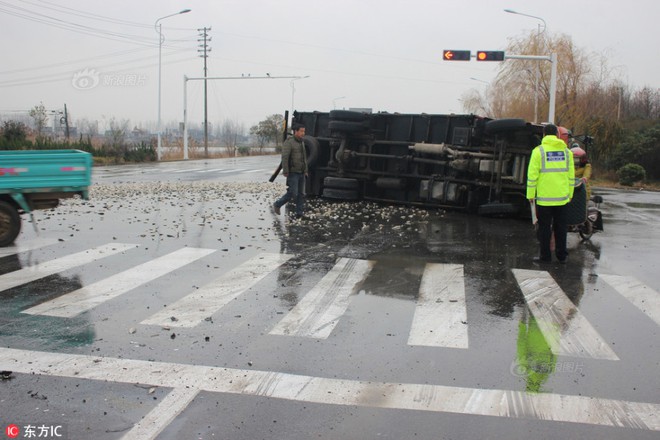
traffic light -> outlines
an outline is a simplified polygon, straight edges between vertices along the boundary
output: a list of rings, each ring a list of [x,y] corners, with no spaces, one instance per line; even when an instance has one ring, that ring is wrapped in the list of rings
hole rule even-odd
[[[505,52],[503,51],[477,51],[476,57],[477,61],[504,61]]]
[[[443,60],[454,61],[470,61],[471,56],[471,52],[467,50],[443,50]]]

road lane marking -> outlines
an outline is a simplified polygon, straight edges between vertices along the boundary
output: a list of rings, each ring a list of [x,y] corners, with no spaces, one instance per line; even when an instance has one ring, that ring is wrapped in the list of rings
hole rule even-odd
[[[279,266],[289,260],[293,256],[284,254],[263,253],[249,260],[208,284],[141,322],[141,324],[191,328],[197,325],[206,318],[212,315],[233,300],[251,288]],[[172,317],[178,319],[173,322]]]
[[[605,274],[598,277],[602,279],[616,290],[620,294],[640,310],[652,319],[656,324],[660,325],[660,294],[656,291],[641,282],[635,278],[630,276],[622,276]]]
[[[511,269],[521,289],[529,308],[536,319],[540,329],[553,352],[558,355],[562,355],[611,360],[620,360],[617,356],[583,315],[556,283],[548,272],[518,269]]]
[[[0,347],[0,369],[22,374],[96,380],[105,383],[110,382],[140,384],[178,389],[187,387],[202,391],[264,397],[301,402],[337,405],[488,416],[541,421],[565,422],[655,431],[660,431],[660,404],[561,394],[544,393],[422,384],[370,382],[346,379],[335,379],[277,372],[158,362],[73,354],[41,352]],[[183,397],[189,398],[192,392]]]
[[[213,169],[204,169],[200,171],[197,171],[197,173],[207,173],[221,171],[225,170],[225,168],[215,168]]]
[[[296,336],[327,339],[348,307],[349,299],[356,285],[364,279],[372,269],[374,263],[370,261],[345,258],[341,258],[331,270],[271,331],[270,335],[279,335]]]
[[[142,419],[128,432],[122,438],[128,440],[147,440],[154,439],[186,408],[199,393],[200,389],[194,388],[179,387],[171,390],[163,400]]]
[[[419,289],[419,295],[409,335],[408,344],[413,345],[458,348],[468,349],[468,334],[463,265],[454,264],[434,264],[430,263],[426,265]]]
[[[254,173],[270,171],[271,170],[261,169],[253,169],[255,170],[251,170],[245,171],[246,175],[248,173]]]
[[[73,317],[138,287],[139,286],[155,279],[217,251],[212,249],[188,248],[183,248],[102,280],[52,300],[42,303],[21,312],[33,315],[42,315],[62,317]]]
[[[12,272],[0,276],[0,291],[2,291],[42,278],[82,265],[137,247],[137,244],[110,243],[104,245],[31,266]]]
[[[171,172],[174,173],[179,173],[194,172],[199,171],[205,169],[203,168],[193,168],[191,169],[178,169]]]
[[[38,238],[25,241],[20,241],[11,246],[0,248],[0,258],[3,257],[33,250],[59,243],[59,239],[52,239]]]
[[[222,174],[226,173],[237,172],[245,171],[245,169],[239,168],[235,169],[226,169],[222,171],[219,171],[218,174]]]

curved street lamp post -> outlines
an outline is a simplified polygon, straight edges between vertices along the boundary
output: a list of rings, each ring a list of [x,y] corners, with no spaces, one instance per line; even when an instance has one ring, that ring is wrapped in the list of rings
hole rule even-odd
[[[159,43],[158,76],[158,111],[157,134],[157,160],[160,161],[162,157],[162,139],[161,116],[161,81],[162,59],[162,46],[164,39],[162,32],[162,24],[158,24],[161,20],[178,15],[187,13],[191,11],[191,9],[185,9],[179,12],[161,17],[155,21],[154,28],[159,35]]]
[[[538,41],[542,32],[544,34],[547,26],[545,21],[543,18],[536,16],[515,11],[511,9],[504,9],[505,12],[509,13],[528,17],[536,19],[541,21],[543,25],[543,30],[541,30],[541,23],[538,24],[537,33],[537,45],[538,47]],[[540,74],[540,65],[537,64],[535,83],[535,94],[534,113],[534,117],[535,123],[538,123],[538,110]],[[537,47],[537,55],[540,52]]]

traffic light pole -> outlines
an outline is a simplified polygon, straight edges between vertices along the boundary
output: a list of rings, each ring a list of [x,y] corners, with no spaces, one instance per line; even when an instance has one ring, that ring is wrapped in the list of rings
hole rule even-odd
[[[555,113],[555,107],[557,79],[557,53],[553,53],[549,56],[523,55],[511,55],[505,54],[505,59],[522,59],[526,60],[551,61],[551,72],[549,98],[548,123],[554,123]]]
[[[189,160],[188,147],[188,134],[187,111],[187,85],[188,81],[199,80],[204,80],[205,82],[208,80],[244,80],[267,79],[301,79],[301,76],[272,76],[268,74],[265,76],[261,76],[221,77],[189,77],[184,74],[183,81],[183,89],[184,87],[183,96],[183,118],[184,138],[183,142],[184,150],[184,160]]]

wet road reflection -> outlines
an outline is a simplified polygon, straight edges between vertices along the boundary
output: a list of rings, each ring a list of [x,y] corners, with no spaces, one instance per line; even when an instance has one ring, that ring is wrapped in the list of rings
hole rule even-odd
[[[539,250],[530,221],[478,217],[465,214],[359,202],[339,203],[310,198],[305,220],[273,215],[269,206],[283,188],[257,182],[183,181],[96,185],[91,202],[72,201],[38,218],[38,229],[24,228],[14,253],[1,255],[0,261],[0,346],[16,350],[41,350],[62,355],[102,355],[123,366],[120,360],[151,362],[185,371],[223,371],[249,378],[245,388],[262,390],[264,399],[283,390],[266,381],[345,380],[349,395],[355,387],[382,393],[346,400],[358,406],[409,408],[386,391],[362,383],[423,384],[433,393],[455,396],[468,389],[477,400],[503,392],[524,400],[526,395],[547,395],[550,402],[565,395],[657,404],[659,345],[655,313],[660,282],[652,256],[660,254],[660,233],[655,226],[659,216],[658,195],[603,191],[605,230],[584,243],[576,233],[569,237],[569,265],[536,266],[531,260]],[[202,422],[206,407],[191,393],[190,420]],[[48,315],[53,307],[67,308],[81,301],[89,305],[70,314]],[[219,392],[206,376],[197,379],[208,395]],[[420,428],[431,439],[438,425],[430,419]],[[507,425],[497,429],[504,437],[517,431]],[[565,420],[554,408],[546,408],[553,420]],[[635,414],[646,425],[654,423],[653,416]],[[584,436],[587,428],[571,428],[566,432]],[[420,399],[436,411],[435,398]],[[288,421],[297,418],[293,409],[284,416]],[[476,414],[457,405],[458,414]],[[314,396],[302,402],[324,403]],[[19,401],[22,390],[10,388]],[[86,358],[80,362],[103,368]],[[14,350],[7,357],[21,358]],[[525,413],[532,420],[543,418]]]

